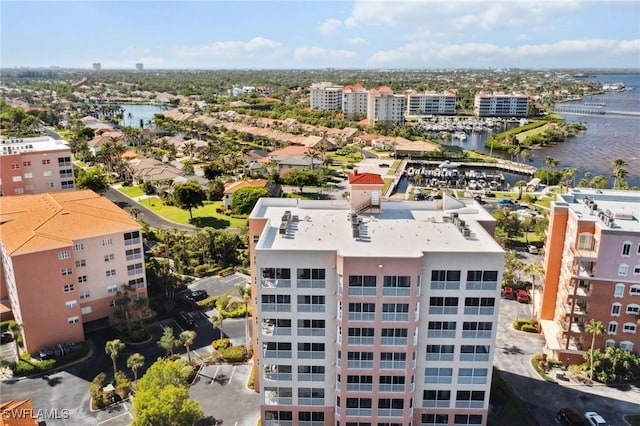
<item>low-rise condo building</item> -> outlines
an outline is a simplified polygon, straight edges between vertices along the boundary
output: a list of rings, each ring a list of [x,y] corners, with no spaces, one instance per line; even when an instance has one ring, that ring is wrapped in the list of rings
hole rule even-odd
[[[0,197],[0,254],[2,258],[1,295],[3,303],[9,303],[15,320],[23,326],[24,347],[31,354],[51,345],[68,342],[79,342],[84,340],[83,324],[112,316],[116,308],[118,294],[126,288],[132,301],[147,296],[141,226],[124,211],[107,199],[89,190],[50,193],[4,197]]]
[[[474,111],[477,116],[486,117],[496,116],[497,117],[525,117],[528,115],[529,99],[527,96],[518,94],[489,94],[481,92],[475,96],[474,103]]]
[[[0,137],[0,196],[43,193],[64,190],[71,190],[75,188],[70,146],[63,140],[57,140],[50,137],[20,138],[8,138]]]
[[[265,198],[258,201],[249,219],[249,225],[254,324],[255,387],[260,393],[263,426],[285,425],[450,425],[473,424],[486,425],[494,355],[504,251],[493,239],[495,220],[477,203],[466,204],[449,196],[437,201],[397,202],[381,200],[383,181],[379,175],[354,172],[350,176],[350,200],[321,201]]]
[[[592,335],[584,327],[593,319],[602,321],[606,332],[595,336],[595,348],[603,350],[608,346],[615,346],[638,353],[640,346],[640,334],[637,329],[640,312],[640,191],[596,190],[577,188],[558,196],[558,200],[552,204],[544,260],[545,273],[539,317],[546,338],[546,347],[555,358],[567,363],[584,363],[583,353],[591,347]]]
[[[410,116],[435,115],[455,115],[456,111],[456,104],[457,96],[452,93],[444,93],[424,92],[422,93],[412,92],[407,94],[407,115]]]

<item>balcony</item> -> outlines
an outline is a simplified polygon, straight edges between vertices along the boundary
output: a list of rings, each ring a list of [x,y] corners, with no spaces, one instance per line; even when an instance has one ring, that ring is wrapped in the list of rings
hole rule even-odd
[[[378,411],[378,416],[383,417],[402,417],[403,415],[403,409],[389,409],[379,408]]]
[[[408,338],[406,337],[384,336],[382,337],[381,338],[381,345],[384,346],[407,346],[408,342]]]
[[[269,390],[265,390],[265,405],[292,405],[292,395],[288,392],[282,395],[275,391]]]
[[[324,313],[326,309],[326,308],[324,304],[298,304],[297,307],[297,312],[312,313]]]
[[[299,288],[303,288],[322,289],[326,287],[326,281],[324,280],[301,279],[298,279],[297,282],[297,287]]]
[[[263,377],[267,380],[278,381],[291,381],[292,379],[292,373],[269,373],[265,372]]]
[[[261,283],[261,287],[266,288],[291,288],[291,279],[284,279],[266,278],[262,278],[260,282]]]
[[[291,305],[289,304],[267,303],[262,303],[261,308],[263,312],[291,312]]]
[[[278,358],[291,359],[292,357],[292,351],[282,350],[266,350],[263,352],[263,356],[266,360],[266,358]]]
[[[571,273],[574,277],[575,276],[582,278],[590,278],[595,276],[596,269],[595,266],[595,262],[580,262],[572,266]]]
[[[598,249],[597,245],[592,249],[577,248],[573,246],[570,247],[570,251],[571,255],[575,258],[594,259],[598,259]]]
[[[567,314],[571,314],[572,312],[572,306],[573,308],[573,314],[576,315],[585,315],[587,312],[586,308],[586,304],[573,301],[573,303],[571,299],[569,299],[563,304],[564,310]]]
[[[349,312],[348,315],[348,319],[351,321],[357,321],[370,322],[375,321],[375,312]]]
[[[263,324],[262,329],[262,335],[267,336],[291,336],[292,332],[291,331],[291,327],[278,327],[272,324]]]

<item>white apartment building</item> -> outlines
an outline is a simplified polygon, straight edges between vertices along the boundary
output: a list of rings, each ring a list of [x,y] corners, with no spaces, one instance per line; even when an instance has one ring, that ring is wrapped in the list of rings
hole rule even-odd
[[[528,114],[529,99],[526,95],[516,94],[489,94],[481,92],[475,96],[474,103],[474,111],[477,116],[496,116],[519,117],[526,117]]]
[[[345,119],[349,120],[353,120],[359,117],[366,117],[367,113],[368,103],[369,91],[363,87],[359,82],[357,84],[345,86],[343,90],[342,109]]]
[[[374,125],[378,122],[384,122],[389,126],[398,123],[403,123],[406,110],[406,96],[394,94],[392,90],[388,86],[384,86],[378,89],[373,89],[369,92],[367,112],[368,125]]]
[[[33,138],[0,138],[0,195],[10,195],[31,194],[64,190],[73,190],[75,186],[70,146],[63,140],[57,140],[50,137],[37,137]]]
[[[334,85],[333,83],[327,82],[313,83],[309,88],[310,92],[310,109],[316,111],[337,111],[341,109],[342,105],[342,93],[343,87]]]
[[[442,93],[426,92],[422,93],[412,92],[407,95],[407,115],[410,116],[435,115],[455,115],[456,111],[456,95],[452,93]]]
[[[318,201],[263,198],[258,202],[249,219],[254,325],[255,384],[260,393],[263,426],[377,425],[486,425],[487,419],[504,253],[492,237],[496,221],[478,203],[467,204],[449,197],[431,202],[387,202],[380,199],[383,182],[379,175],[355,172],[350,175],[351,200]]]

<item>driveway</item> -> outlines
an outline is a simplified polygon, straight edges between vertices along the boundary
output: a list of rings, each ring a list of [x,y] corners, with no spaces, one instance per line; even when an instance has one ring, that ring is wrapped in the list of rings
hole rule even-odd
[[[545,342],[543,336],[515,331],[511,328],[511,324],[516,318],[525,319],[531,318],[531,306],[511,300],[501,299],[494,365],[526,406],[538,425],[545,426],[554,424],[554,415],[560,407],[571,407],[581,413],[588,411],[597,411],[613,426],[626,426],[622,415],[635,413],[640,415],[640,388],[631,386],[625,387],[611,387],[603,385],[584,385],[561,381],[557,383],[548,383],[541,379],[529,363],[534,354],[543,352]]]
[[[206,290],[209,296],[213,296],[222,295],[228,291],[232,291],[234,294],[238,294],[238,287],[240,286],[244,287],[250,283],[250,276],[237,272],[225,277],[218,276],[208,277],[197,279],[188,285],[189,289],[194,290]]]

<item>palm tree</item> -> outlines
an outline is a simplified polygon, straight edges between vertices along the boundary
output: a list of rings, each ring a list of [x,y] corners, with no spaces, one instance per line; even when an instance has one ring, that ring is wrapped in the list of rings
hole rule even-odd
[[[16,359],[20,359],[20,348],[18,343],[19,337],[20,334],[23,328],[23,325],[19,323],[15,322],[14,322],[9,325],[9,329],[13,335],[14,339],[15,349],[16,355]]]
[[[127,362],[127,367],[131,369],[134,375],[134,382],[137,382],[137,374],[138,370],[144,366],[145,360],[144,355],[137,353],[133,353],[128,357]]]
[[[531,275],[532,285],[531,293],[535,299],[536,282],[537,277],[544,272],[544,268],[542,264],[537,262],[532,262],[524,265],[523,272]],[[535,305],[535,300],[534,298],[532,305],[532,309],[533,317],[536,318]]]
[[[304,156],[310,159],[310,165],[312,171],[314,168],[314,160],[320,158],[320,152],[312,148],[309,148],[305,154],[304,152]]]
[[[605,328],[602,321],[592,318],[585,326],[585,331],[592,334],[592,339],[590,353],[590,379],[593,379],[593,352],[595,343],[595,339],[596,335],[600,335],[605,332]]]
[[[250,302],[251,298],[250,288],[245,287],[241,286],[238,286],[238,291],[240,296],[242,297],[245,309],[245,344],[247,352],[249,352],[250,345],[249,336],[249,331],[248,312],[249,314],[248,307],[248,303]]]
[[[218,310],[218,314],[212,318],[214,326],[219,328],[220,330],[220,339],[224,338],[223,325],[224,319],[226,318],[225,314]]]
[[[134,207],[130,209],[130,213],[134,218],[136,221],[138,218],[138,216],[141,212],[140,208]]]
[[[184,346],[186,348],[188,359],[189,364],[191,363],[190,352],[190,348],[193,344],[196,337],[196,332],[191,330],[185,330],[180,333],[179,338],[180,341]]]
[[[116,359],[119,353],[125,348],[125,344],[119,339],[114,339],[106,342],[105,349],[106,353],[111,357],[113,364],[114,378],[116,371]]]
[[[515,186],[518,187],[519,191],[518,201],[522,199],[522,196],[523,188],[527,186],[527,182],[523,180],[520,180],[516,182]]]
[[[551,169],[555,171],[555,166],[559,165],[559,160],[553,157],[549,156],[548,155],[545,159],[545,163],[546,165],[551,167]],[[549,185],[549,167],[547,167],[547,181],[546,183],[548,187]]]

